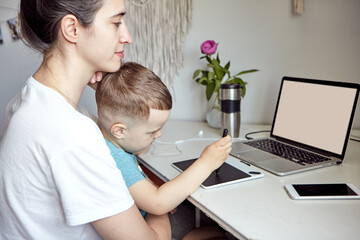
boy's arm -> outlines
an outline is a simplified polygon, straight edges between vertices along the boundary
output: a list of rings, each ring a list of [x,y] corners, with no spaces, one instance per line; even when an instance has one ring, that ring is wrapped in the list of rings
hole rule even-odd
[[[175,178],[165,183],[158,188],[149,181],[147,180],[143,180],[136,183],[129,187],[129,190],[137,206],[141,209],[147,212],[158,215],[164,214],[175,208],[191,194],[196,191],[206,178],[226,160],[231,150],[231,139],[229,135],[208,146],[202,153],[199,159],[192,164],[189,168]]]
[[[98,220],[91,223],[92,225],[101,236],[102,238],[107,240],[124,239],[171,239],[171,229],[169,220],[168,215],[156,216],[149,215],[146,219],[146,221],[144,220],[135,204],[133,206],[125,211],[110,217]]]

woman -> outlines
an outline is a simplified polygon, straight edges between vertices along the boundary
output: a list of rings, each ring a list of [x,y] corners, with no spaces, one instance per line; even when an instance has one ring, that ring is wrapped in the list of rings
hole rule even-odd
[[[124,53],[124,45],[129,44],[133,41],[123,20],[125,12],[124,0],[22,0],[20,4],[20,20],[23,37],[27,44],[43,53],[43,62],[33,76],[29,78],[22,90],[8,105],[1,134],[0,145],[0,239],[139,239],[170,238],[170,224],[167,216],[155,217],[151,215],[144,221],[134,203],[113,160],[100,132],[95,123],[77,111],[79,100],[88,82],[93,84],[102,79],[94,77],[96,72],[113,72],[119,69]]]

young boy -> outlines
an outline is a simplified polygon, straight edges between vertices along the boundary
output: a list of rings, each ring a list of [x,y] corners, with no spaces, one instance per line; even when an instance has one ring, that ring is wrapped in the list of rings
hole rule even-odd
[[[155,215],[166,214],[175,208],[197,189],[206,178],[226,160],[231,149],[231,138],[227,136],[206,147],[199,159],[192,164],[188,169],[173,179],[158,187],[154,186],[145,176],[138,165],[135,155],[146,152],[156,138],[161,137],[161,129],[169,117],[172,106],[172,99],[169,91],[159,78],[150,70],[136,63],[129,62],[122,65],[118,72],[106,75],[100,83],[96,91],[96,98],[98,109],[98,121],[99,125],[118,167],[121,171],[128,188],[136,204],[145,217],[145,211]]]

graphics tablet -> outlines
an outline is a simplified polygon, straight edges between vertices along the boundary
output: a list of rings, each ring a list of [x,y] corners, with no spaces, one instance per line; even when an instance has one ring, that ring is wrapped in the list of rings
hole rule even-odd
[[[239,182],[244,181],[260,178],[264,176],[261,172],[253,168],[247,164],[241,162],[237,160],[234,160],[238,163],[236,167],[226,162],[222,166],[221,164],[220,170],[217,175],[214,170],[207,179],[203,182],[201,186],[206,189],[235,183]],[[185,171],[196,159],[188,159],[190,160],[181,161],[172,163],[172,166],[181,172]]]

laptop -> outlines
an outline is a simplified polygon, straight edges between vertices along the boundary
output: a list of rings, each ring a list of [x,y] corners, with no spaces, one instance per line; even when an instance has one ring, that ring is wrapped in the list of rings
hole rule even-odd
[[[342,163],[344,158],[359,95],[359,91],[360,85],[356,83],[351,83],[288,77],[284,76],[282,80],[270,134],[270,137],[266,138],[242,141],[238,142],[233,142],[231,155],[277,175],[283,176]]]

